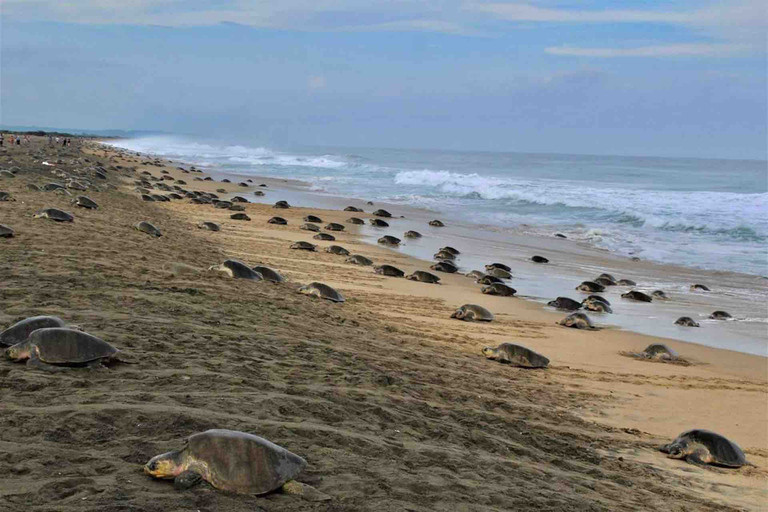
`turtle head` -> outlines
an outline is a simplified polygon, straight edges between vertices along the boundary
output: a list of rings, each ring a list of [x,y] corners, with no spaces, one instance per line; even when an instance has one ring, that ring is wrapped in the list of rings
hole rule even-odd
[[[688,451],[688,444],[686,440],[682,439],[677,439],[670,444],[664,445],[659,450],[667,454],[669,458],[678,459],[682,459],[687,455]]]
[[[495,348],[489,347],[485,347],[482,349],[482,353],[486,356],[485,357],[489,359],[493,359],[496,358],[497,354],[497,350]]]
[[[25,341],[12,346],[6,349],[5,353],[7,358],[16,361],[24,360],[30,358],[31,352],[29,345]]]
[[[162,479],[173,479],[184,471],[182,451],[171,451],[154,457],[148,461],[144,467],[144,472],[155,478]]]

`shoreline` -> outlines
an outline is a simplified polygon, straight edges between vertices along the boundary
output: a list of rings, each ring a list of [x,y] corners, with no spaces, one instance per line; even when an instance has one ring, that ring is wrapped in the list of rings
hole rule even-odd
[[[758,510],[768,497],[768,370],[762,357],[664,339],[694,364],[687,366],[627,358],[620,352],[641,350],[656,338],[615,329],[580,331],[554,325],[563,315],[521,299],[483,296],[467,277],[441,274],[442,286],[380,276],[330,253],[289,250],[289,243],[302,240],[328,246],[297,227],[309,212],[328,222],[341,222],[351,214],[335,209],[293,207],[282,211],[257,203],[244,204],[251,222],[230,220],[229,211],[183,201],[141,202],[132,184],[141,171],[183,179],[191,190],[253,191],[236,183],[197,181],[174,166],[148,165],[97,148],[86,158],[103,160],[112,184],[85,192],[102,206],[99,210],[76,209],[74,224],[30,218],[43,206],[73,210],[69,197],[28,189],[25,184],[55,179],[48,168],[22,163],[18,178],[0,182],[17,200],[0,204],[3,218],[19,235],[1,242],[6,252],[0,322],[4,326],[31,314],[54,314],[116,344],[136,362],[102,371],[47,374],[5,361],[0,367],[0,397],[10,412],[0,426],[7,434],[0,471],[8,475],[0,492],[13,511],[55,501],[62,512],[114,506],[115,499],[131,508],[206,508],[228,510],[321,510],[325,507],[278,494],[261,497],[235,496],[205,488],[181,493],[140,473],[150,456],[179,446],[183,437],[208,428],[230,428],[258,433],[308,459],[309,467],[300,479],[334,498],[331,507],[341,510],[562,510]],[[696,467],[660,454],[657,447],[688,428],[709,428],[740,444],[753,466],[732,470]],[[372,259],[408,270],[423,269],[428,262],[364,241],[365,233],[348,224],[335,243]],[[480,348],[506,342],[520,343],[552,359],[548,370],[523,370],[486,360]],[[205,270],[231,257],[277,269],[289,280],[285,283],[248,282]],[[497,317],[492,323],[468,323],[448,318],[457,305],[482,298]],[[348,298],[344,305],[311,299],[293,291],[310,281],[322,281],[340,290]],[[64,172],[83,172],[83,154],[75,148],[57,151]],[[164,234],[154,239],[131,228],[139,220],[151,220]],[[220,222],[220,233],[197,228],[201,220]],[[289,219],[286,227],[265,223],[273,214]]]
[[[404,239],[400,247],[393,249],[429,263],[436,249],[445,245],[457,246],[463,253],[457,261],[461,272],[479,269],[491,260],[512,264],[515,277],[509,284],[518,290],[518,296],[545,306],[547,302],[559,296],[566,296],[579,300],[586,295],[573,291],[574,285],[607,271],[621,278],[630,278],[638,282],[638,287],[609,287],[605,295],[611,301],[615,314],[589,313],[596,323],[651,336],[768,357],[768,319],[760,301],[768,296],[768,280],[756,275],[696,268],[650,261],[637,261],[583,241],[552,238],[520,233],[518,228],[507,230],[488,225],[454,222],[441,229],[426,227],[427,221],[438,215],[434,211],[393,203],[377,202],[375,207],[367,206],[365,199],[333,195],[311,189],[311,184],[293,178],[279,178],[201,167],[204,172],[235,181],[250,179],[269,184],[270,192],[263,197],[247,197],[254,203],[271,204],[278,199],[287,199],[291,204],[331,209],[342,203],[367,209],[381,207],[408,217],[391,220],[398,233],[365,226],[361,230],[367,242],[376,245],[376,239],[383,234],[394,234],[402,238],[402,232],[409,229],[419,230],[426,237],[421,240]],[[673,300],[639,305],[620,299],[618,295],[630,289],[638,289],[649,293],[657,288],[666,291]],[[727,322],[707,320],[707,314],[718,309],[729,311],[739,320]],[[691,316],[703,326],[699,329],[675,326],[673,321],[682,316]],[[706,282],[714,292],[709,294],[692,293],[686,288],[694,282]],[[534,253],[546,254],[552,260],[546,269],[527,260]],[[483,248],[481,252],[473,254],[463,249],[477,245]],[[163,160],[175,165],[174,161],[155,155],[142,155]],[[115,151],[136,153],[105,143]],[[185,165],[197,165],[192,162],[178,161]],[[236,189],[227,195],[236,195]],[[723,346],[724,340],[731,346]]]

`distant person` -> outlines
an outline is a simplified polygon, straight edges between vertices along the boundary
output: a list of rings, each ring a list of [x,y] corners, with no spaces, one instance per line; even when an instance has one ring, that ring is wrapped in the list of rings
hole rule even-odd
[[[16,145],[20,146],[21,144],[21,140],[20,136],[17,135],[15,139],[15,141]]]
[[[0,147],[3,147],[4,141],[4,134],[1,134],[0,132]]]

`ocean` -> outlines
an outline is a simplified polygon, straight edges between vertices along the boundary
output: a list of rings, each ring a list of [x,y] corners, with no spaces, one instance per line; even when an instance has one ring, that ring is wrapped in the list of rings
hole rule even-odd
[[[551,236],[555,231],[618,254],[663,263],[713,270],[722,270],[768,276],[768,165],[765,161],[476,152],[367,148],[269,148],[253,145],[232,145],[179,137],[164,136],[115,141],[116,146],[237,174],[297,179],[308,183],[315,192],[430,209],[445,219],[489,226],[515,233]]]

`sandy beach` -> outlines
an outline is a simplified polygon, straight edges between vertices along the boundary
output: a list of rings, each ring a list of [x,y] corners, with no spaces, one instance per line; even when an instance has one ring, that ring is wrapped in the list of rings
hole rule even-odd
[[[280,180],[259,180],[247,185],[195,180],[206,176],[180,164],[130,154],[87,141],[83,147],[49,147],[44,139],[33,138],[32,144],[0,152],[0,168],[15,171],[14,177],[0,176],[0,191],[9,192],[15,201],[0,202],[0,223],[14,228],[15,237],[0,239],[0,330],[25,317],[51,313],[116,345],[136,364],[49,374],[7,361],[1,362],[0,498],[10,510],[70,511],[193,510],[379,510],[765,510],[768,503],[768,360],[763,357],[609,328],[585,332],[555,325],[565,314],[519,298],[484,296],[472,279],[442,273],[440,286],[382,276],[321,249],[333,244],[405,271],[428,270],[430,262],[368,242],[371,233],[347,223],[335,242],[318,241],[299,227],[308,213],[339,224],[352,215],[343,207],[273,209]],[[142,474],[142,466],[153,455],[180,447],[184,437],[209,428],[229,428],[258,434],[304,457],[310,465],[299,479],[332,498],[319,504],[279,493],[258,497],[237,495],[202,486],[184,493]],[[740,445],[751,464],[738,469],[699,467],[665,457],[657,448],[691,427],[716,431]],[[225,191],[270,204],[244,204],[250,222],[229,219],[233,212],[182,200],[144,203],[133,189],[143,170],[188,190]],[[506,342],[520,343],[552,360],[547,370],[524,370],[485,359],[480,349]],[[206,269],[229,258],[276,269],[288,279],[285,283],[245,282]],[[101,206],[89,211],[70,204],[72,197],[27,188],[61,180],[64,175],[82,176],[96,185],[83,193]],[[687,360],[687,365],[655,362],[625,356],[656,342],[667,344]],[[344,293],[347,302],[336,304],[295,293],[298,286],[320,280]],[[492,323],[471,323],[450,319],[451,312],[465,303],[478,303],[495,313]],[[57,223],[31,215],[48,206],[74,213],[74,223]],[[142,219],[152,222],[164,235],[155,239],[131,227]],[[318,253],[288,249],[296,240],[317,243]],[[197,228],[201,220],[221,223],[220,233]],[[288,219],[287,227],[266,223],[274,214]],[[97,166],[104,170],[107,180],[93,178]]]

